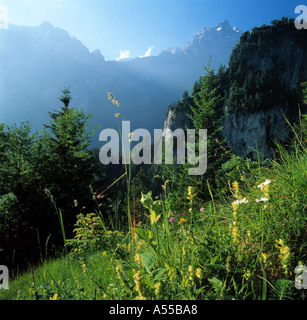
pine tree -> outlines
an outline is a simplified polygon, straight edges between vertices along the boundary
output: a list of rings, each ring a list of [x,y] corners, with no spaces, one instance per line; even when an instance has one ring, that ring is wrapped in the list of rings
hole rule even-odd
[[[191,110],[191,114],[187,115],[192,123],[191,128],[195,129],[196,144],[195,148],[196,152],[196,156],[199,156],[198,152],[199,148],[199,129],[207,129],[207,172],[203,175],[193,176],[189,175],[189,168],[196,167],[187,162],[181,165],[163,165],[163,174],[164,180],[170,181],[167,187],[171,195],[173,210],[179,209],[183,207],[186,198],[186,194],[189,186],[195,187],[199,196],[204,199],[210,197],[208,190],[207,179],[213,189],[218,186],[218,177],[221,166],[224,161],[225,152],[224,143],[220,133],[225,116],[223,109],[223,93],[220,84],[221,78],[214,75],[214,70],[210,68],[210,60],[205,70],[205,74],[194,86],[193,91],[193,100],[190,106]],[[191,147],[187,144],[187,148]]]
[[[86,204],[91,197],[89,185],[94,182],[95,174],[97,167],[93,159],[93,152],[89,149],[90,145],[90,138],[94,130],[88,133],[88,121],[92,115],[85,115],[83,108],[70,108],[69,106],[71,99],[70,90],[66,88],[62,91],[63,95],[59,99],[63,104],[60,110],[50,113],[50,125],[46,125],[43,137],[43,146],[44,154],[42,157],[42,162],[41,169],[45,184],[55,199],[57,206],[63,210],[70,217],[66,217],[68,223],[74,224],[74,205],[76,199],[80,205]]]
[[[214,186],[216,186],[218,175],[225,153],[223,147],[223,141],[220,133],[225,116],[223,109],[223,102],[224,100],[222,96],[218,79],[214,74],[214,70],[210,68],[211,60],[210,58],[207,68],[205,66],[205,75],[200,80],[200,89],[194,96],[194,105],[191,105],[192,115],[189,116],[197,133],[201,129],[207,129],[207,172],[202,176],[191,177],[187,180],[191,180],[191,184],[198,189],[200,194],[204,196],[208,196],[206,179]],[[196,140],[196,151],[198,146],[198,137]]]

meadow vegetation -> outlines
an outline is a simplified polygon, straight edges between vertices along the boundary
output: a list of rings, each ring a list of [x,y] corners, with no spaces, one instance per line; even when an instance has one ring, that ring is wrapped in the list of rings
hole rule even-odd
[[[171,187],[174,181],[166,180],[161,186],[159,195],[153,195],[152,191],[141,193],[139,201],[143,209],[142,214],[137,214],[135,202],[128,199],[125,208],[130,208],[123,225],[111,223],[113,217],[107,217],[97,202],[104,195],[91,192],[97,204],[97,210],[90,212],[80,212],[76,219],[72,238],[67,239],[60,208],[55,207],[59,217],[59,225],[65,245],[63,253],[57,258],[48,258],[48,252],[41,249],[41,265],[29,269],[24,273],[16,273],[10,282],[10,289],[0,291],[0,299],[41,300],[171,300],[192,299],[211,300],[306,299],[305,291],[295,289],[295,267],[306,265],[307,225],[307,153],[306,132],[301,130],[305,124],[305,117],[300,126],[293,128],[294,134],[290,150],[277,143],[277,151],[272,159],[255,162],[245,160],[233,155],[224,166],[225,176],[218,184],[225,186],[218,192],[212,187],[208,179],[204,180],[204,190],[208,191],[207,197],[200,196],[198,188],[192,185],[180,190],[182,196],[178,198],[178,190]],[[122,179],[126,179],[128,191],[130,187],[129,165]]]
[[[1,291],[1,297],[7,299],[115,299],[119,300],[136,299],[296,299],[306,299],[304,290],[297,290],[294,286],[296,266],[305,264],[306,258],[306,249],[307,159],[306,148],[300,148],[299,144],[295,144],[293,152],[289,154],[280,145],[280,156],[266,164],[250,171],[241,172],[240,182],[234,181],[229,187],[232,195],[223,199],[213,199],[204,203],[199,200],[193,187],[189,187],[183,194],[186,204],[180,211],[171,211],[172,199],[168,194],[168,182],[158,200],[153,199],[151,192],[142,195],[141,203],[148,210],[140,227],[137,220],[131,231],[120,232],[106,228],[99,214],[79,214],[75,229],[75,237],[67,241],[66,249],[69,253],[55,260],[43,259],[40,267],[31,270],[27,273],[18,275],[10,283],[10,291]]]

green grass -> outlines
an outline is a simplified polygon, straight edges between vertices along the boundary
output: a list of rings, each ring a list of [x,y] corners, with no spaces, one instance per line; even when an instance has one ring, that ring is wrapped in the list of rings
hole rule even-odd
[[[77,225],[76,238],[69,241],[71,253],[56,260],[47,261],[37,268],[10,280],[10,290],[0,290],[0,299],[35,300],[61,299],[66,300],[135,299],[174,300],[189,299],[216,300],[234,299],[232,300],[307,299],[304,290],[297,290],[294,286],[296,265],[307,265],[307,214],[307,153],[303,145],[295,144],[290,155],[279,145],[279,155],[264,166],[260,166],[255,170],[245,171],[238,182],[232,181],[228,198],[214,198],[206,203],[200,203],[192,187],[182,192],[187,198],[181,212],[171,212],[172,199],[169,195],[165,184],[163,200],[152,199],[151,193],[142,196],[141,202],[148,211],[147,223],[132,230],[125,234],[103,228],[97,215],[80,216]]]
[[[0,300],[48,300],[53,299],[57,294],[59,299],[68,300],[81,300],[106,299],[105,294],[102,289],[104,285],[109,285],[103,281],[114,277],[115,271],[107,258],[102,253],[98,252],[87,258],[86,262],[81,260],[78,261],[68,255],[55,260],[48,261],[30,271],[16,277],[9,282],[10,290],[0,290]]]

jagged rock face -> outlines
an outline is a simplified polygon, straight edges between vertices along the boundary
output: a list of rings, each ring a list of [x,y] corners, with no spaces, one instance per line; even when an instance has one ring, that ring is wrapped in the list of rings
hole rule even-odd
[[[171,137],[170,136],[170,132],[166,130],[169,129],[173,132],[177,129],[181,129],[185,130],[185,127],[192,128],[192,124],[190,119],[186,116],[188,112],[189,114],[190,110],[185,109],[183,110],[176,111],[172,110],[169,111],[164,123],[164,132],[163,136],[164,136],[166,140]]]
[[[241,156],[249,156],[254,159],[257,159],[257,151],[261,159],[263,155],[272,155],[273,138],[280,142],[282,142],[286,140],[288,136],[287,125],[282,110],[278,107],[269,110],[252,113],[245,111],[238,114],[230,113],[225,121],[224,128],[222,132],[228,144],[233,147],[235,153]]]
[[[228,145],[232,146],[235,153],[241,156],[251,155],[256,160],[257,154],[254,150],[258,149],[259,153],[268,156],[272,155],[272,148],[274,144],[271,138],[275,138],[278,142],[283,143],[289,136],[289,132],[285,117],[291,122],[298,119],[299,113],[297,102],[292,97],[297,95],[300,83],[307,80],[307,38],[295,37],[297,31],[290,28],[288,32],[280,32],[279,37],[277,30],[272,41],[266,43],[267,50],[257,50],[250,52],[250,56],[246,58],[246,64],[249,64],[249,68],[253,73],[263,70],[274,70],[277,76],[276,78],[279,83],[285,90],[285,94],[282,98],[276,97],[276,103],[264,111],[260,110],[255,112],[241,111],[230,112],[224,123],[223,135]],[[269,28],[262,31],[268,33]],[[264,35],[264,42],[267,38]]]

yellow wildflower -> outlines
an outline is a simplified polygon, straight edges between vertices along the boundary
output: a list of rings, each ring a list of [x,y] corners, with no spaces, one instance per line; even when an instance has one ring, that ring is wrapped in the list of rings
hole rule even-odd
[[[232,186],[235,192],[234,197],[240,200],[242,200],[243,196],[242,198],[242,195],[240,195],[239,187],[239,183],[236,181],[232,183]],[[241,177],[241,179],[243,182],[244,180],[243,178],[243,181]]]
[[[158,296],[160,292],[161,284],[162,283],[158,282],[155,284],[155,292],[156,296]]]
[[[257,186],[259,187],[264,194],[265,196],[265,198],[269,198],[269,185],[271,182],[270,180],[266,180],[265,182]]]
[[[121,113],[116,113],[115,116],[116,118],[121,117]]]
[[[243,276],[247,281],[251,275],[251,273],[249,269],[247,269],[247,270]]]
[[[199,268],[197,268],[195,274],[198,279],[201,279],[202,277],[202,270]]]
[[[134,257],[134,261],[139,264],[140,264],[141,260],[141,258],[140,254],[136,254]]]
[[[240,236],[239,232],[237,227],[235,226],[236,222],[233,223],[234,225],[232,228],[233,241],[234,243],[238,243],[239,241],[238,239]]]
[[[133,277],[135,284],[134,290],[135,289],[141,296],[141,281],[142,277],[140,273],[140,271],[135,271],[137,270],[133,269],[134,276]]]
[[[282,246],[284,245],[284,243],[282,239],[278,239],[280,240],[276,240],[276,243]],[[278,248],[278,245],[276,245],[276,248]]]
[[[263,262],[265,265],[267,261],[267,255],[265,253],[261,253],[260,258],[259,258],[261,262]]]
[[[50,297],[49,301],[50,300],[60,300],[60,299],[57,293],[52,296],[54,297]]]
[[[288,272],[288,268],[290,261],[291,257],[290,248],[283,243],[285,242],[281,239],[275,241],[277,242],[276,248],[278,248],[280,252],[280,254],[279,256],[282,267],[284,270],[286,275]]]
[[[116,271],[117,277],[120,281],[122,277],[121,275],[122,271],[122,266],[118,264],[115,269]]]
[[[193,277],[194,273],[193,270],[193,266],[189,266],[188,269],[188,279],[191,281],[193,281]]]
[[[235,192],[234,197],[238,198],[239,197],[238,192],[239,194],[239,185],[237,181],[236,181],[232,183],[232,186]]]

